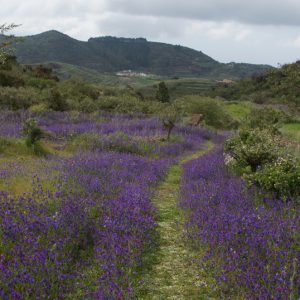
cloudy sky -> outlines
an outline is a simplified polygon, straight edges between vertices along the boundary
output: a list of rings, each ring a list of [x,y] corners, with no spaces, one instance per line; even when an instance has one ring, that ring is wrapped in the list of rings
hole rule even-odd
[[[30,35],[53,29],[58,30],[80,40],[86,40],[90,37],[107,35],[127,37],[145,37],[149,40],[178,44],[200,50],[217,60],[224,62],[232,62],[267,63],[275,66],[300,59],[300,0],[254,0],[250,1],[242,0],[50,0],[8,0],[0,0],[0,24],[12,22],[23,25],[13,31],[17,35]]]

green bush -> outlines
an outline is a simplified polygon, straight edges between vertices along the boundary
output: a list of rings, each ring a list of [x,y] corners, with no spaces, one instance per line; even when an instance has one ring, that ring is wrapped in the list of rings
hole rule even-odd
[[[19,88],[11,87],[2,87],[0,90],[0,108],[5,109],[11,110],[26,109],[30,106],[34,104],[37,104],[45,101],[45,97],[41,94],[40,90],[30,87],[23,87]]]
[[[22,131],[27,140],[25,140],[27,148],[31,148],[36,155],[43,155],[47,153],[41,144],[40,141],[44,136],[45,134],[42,129],[38,127],[37,122],[35,119],[26,119],[28,120],[24,121]]]
[[[274,132],[274,133],[279,132],[279,128],[282,124],[284,122],[288,120],[288,115],[281,110],[277,109],[274,108],[270,106],[267,106],[263,108],[253,108],[249,114],[244,125],[244,127],[255,128],[263,129],[264,128],[268,128]]]
[[[100,94],[100,90],[93,85],[86,82],[80,79],[75,78],[71,78],[73,79],[66,80],[58,84],[58,90],[64,99],[65,98],[70,98],[75,99],[79,102],[81,100],[88,97],[94,100],[98,98]]]
[[[57,83],[53,80],[40,78],[32,77],[33,78],[28,78],[26,81],[26,85],[32,87],[40,89],[50,88],[55,86],[56,84]]]
[[[24,81],[20,76],[19,74],[10,74],[13,72],[4,71],[0,71],[0,86],[7,87],[5,86],[14,87],[20,87],[25,85]]]
[[[91,113],[97,110],[97,105],[96,101],[90,98],[87,97],[80,101],[79,106],[79,111],[85,112],[87,113]]]
[[[156,93],[156,98],[157,100],[162,102],[165,103],[170,101],[170,98],[168,89],[165,83],[166,82],[160,82],[158,86],[158,89]]]
[[[284,200],[295,199],[300,196],[300,160],[292,156],[284,156],[286,157],[281,157],[274,161],[265,165],[255,173],[246,176],[246,178],[250,183],[255,184],[261,187],[266,191],[274,193],[279,197]]]
[[[41,113],[45,112],[49,109],[46,103],[39,103],[41,104],[37,104],[31,105],[28,109],[29,111],[35,113]]]
[[[57,89],[54,88],[50,90],[48,96],[48,104],[49,108],[55,111],[66,111],[68,108],[68,104],[66,100]]]
[[[279,142],[279,137],[273,134],[270,130],[266,129],[260,129],[256,128],[254,129],[246,129],[240,130],[238,134],[234,138],[228,139],[225,143],[225,149],[234,159],[239,167],[250,167],[251,171],[254,172],[260,167],[275,160],[279,157],[281,150]]]
[[[203,119],[206,125],[211,126],[215,128],[231,128],[236,126],[236,123],[221,103],[221,102],[216,99],[211,98],[207,97],[195,96],[188,96],[183,98],[176,101],[176,103],[181,104],[182,107],[185,113],[192,114],[203,114]]]

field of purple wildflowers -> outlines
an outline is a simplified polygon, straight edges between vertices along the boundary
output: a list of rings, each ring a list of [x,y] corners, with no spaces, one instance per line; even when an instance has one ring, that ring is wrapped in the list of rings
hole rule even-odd
[[[46,113],[35,115],[25,112],[1,113],[0,122],[0,134],[2,139],[9,141],[0,156],[0,299],[62,299],[66,298],[117,299],[131,298],[134,294],[134,285],[139,275],[137,270],[142,267],[142,255],[154,242],[156,227],[155,216],[155,208],[150,201],[157,185],[164,177],[167,167],[186,151],[196,150],[206,140],[213,136],[208,130],[186,126],[177,126],[170,141],[165,140],[165,132],[160,121],[156,118],[139,115],[115,115],[107,113],[100,113],[89,115],[78,113]],[[30,153],[14,149],[22,144],[21,130],[23,120],[35,117],[39,126],[48,134],[43,146],[49,148],[46,157],[35,157]],[[14,185],[17,176],[21,181],[18,193],[6,187]]]
[[[187,236],[195,249],[199,251],[198,259],[199,267],[213,272],[222,293],[222,298],[271,299],[299,299],[300,293],[300,211],[296,204],[291,202],[287,203],[271,198],[257,199],[260,190],[249,190],[242,179],[229,174],[224,163],[224,159],[221,145],[212,150],[203,156],[188,162],[184,165],[184,171],[181,186],[180,206],[188,212],[188,218],[186,222]]]
[[[201,128],[179,125],[175,127],[170,140],[166,140],[166,133],[159,119],[138,114],[115,114],[99,112],[93,114],[50,112],[37,114],[22,112],[3,112],[0,117],[0,299],[134,299],[136,286],[143,281],[144,255],[157,244],[157,212],[152,200],[158,185],[163,180],[170,165],[175,163],[182,154],[199,149],[210,138],[217,145],[210,152],[184,164],[179,201],[179,206],[186,211],[186,237],[198,254],[195,263],[201,270],[206,270],[215,277],[219,298],[258,299],[298,299],[300,294],[300,217],[298,204],[261,197],[260,190],[253,187],[249,190],[243,180],[230,174],[226,168],[221,145],[223,138]],[[47,151],[45,156],[37,157],[25,147],[22,132],[22,123],[29,118],[35,118],[46,135],[42,142]]]

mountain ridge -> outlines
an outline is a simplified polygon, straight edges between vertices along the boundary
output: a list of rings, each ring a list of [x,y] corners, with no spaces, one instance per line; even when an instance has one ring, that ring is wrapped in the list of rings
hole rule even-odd
[[[50,30],[45,32],[25,37],[24,42],[15,45],[17,55],[19,62],[26,64],[48,63],[53,61],[75,65],[86,68],[93,69],[101,73],[108,72],[115,72],[129,69],[137,71],[162,75],[191,76],[198,76],[218,78],[230,78],[235,79],[265,72],[273,67],[266,65],[259,65],[243,63],[220,63],[201,51],[179,45],[148,41],[144,38],[130,38],[106,36],[94,37],[89,38],[88,41],[80,41],[56,30]]]

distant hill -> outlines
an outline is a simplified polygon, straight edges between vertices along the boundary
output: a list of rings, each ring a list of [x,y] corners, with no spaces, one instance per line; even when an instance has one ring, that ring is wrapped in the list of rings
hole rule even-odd
[[[226,64],[220,63],[203,53],[183,46],[154,42],[150,42],[143,38],[138,38],[134,39],[128,38],[104,37],[91,38],[86,42],[77,40],[57,31],[52,30],[39,34],[26,37],[24,42],[16,45],[17,55],[19,61],[26,64],[47,63],[60,63],[78,66],[82,68],[95,70],[102,73],[109,72],[115,72],[123,70],[131,70],[161,75],[192,76],[198,76],[214,78],[228,78],[235,79],[245,77],[254,74],[262,73],[271,68],[269,65],[258,65],[238,63],[230,63]]]
[[[239,81],[233,84],[221,84],[209,93],[213,96],[220,96],[229,100],[249,100],[258,104],[275,103],[281,103],[292,104],[300,108],[300,61],[291,64],[287,64],[278,69],[273,69],[268,71],[264,74],[256,75]]]

